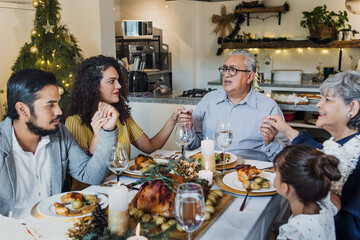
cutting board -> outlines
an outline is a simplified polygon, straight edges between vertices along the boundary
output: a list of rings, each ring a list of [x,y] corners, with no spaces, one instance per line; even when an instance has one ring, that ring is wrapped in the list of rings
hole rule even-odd
[[[284,82],[292,84],[299,84],[301,83],[302,75],[302,70],[296,69],[276,69],[278,70],[274,70],[274,77],[273,75],[274,82],[280,83],[278,82]]]

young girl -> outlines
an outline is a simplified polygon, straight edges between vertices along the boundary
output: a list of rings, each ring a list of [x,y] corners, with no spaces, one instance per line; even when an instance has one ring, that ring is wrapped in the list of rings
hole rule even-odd
[[[337,212],[337,208],[331,203],[329,192],[331,181],[336,181],[340,179],[341,175],[338,169],[339,160],[333,156],[327,155],[320,151],[312,147],[303,145],[291,145],[286,147],[278,154],[274,160],[274,164],[276,169],[276,176],[274,181],[274,185],[278,193],[289,200],[292,214],[288,222],[280,227],[277,239],[319,239],[336,240],[335,234],[334,216]]]

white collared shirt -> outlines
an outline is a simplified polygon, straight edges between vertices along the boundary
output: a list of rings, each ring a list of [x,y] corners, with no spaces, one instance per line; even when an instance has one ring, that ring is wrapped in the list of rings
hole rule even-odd
[[[50,160],[50,150],[46,145],[51,141],[48,135],[41,138],[36,149],[35,154],[23,151],[17,140],[13,128],[12,133],[13,153],[15,162],[17,183],[14,212],[12,216],[15,218],[21,218],[29,216],[32,207],[38,202],[51,195],[50,186],[51,173]]]

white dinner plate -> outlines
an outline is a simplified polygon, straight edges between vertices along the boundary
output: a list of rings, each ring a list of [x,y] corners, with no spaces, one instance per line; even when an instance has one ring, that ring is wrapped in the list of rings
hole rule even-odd
[[[231,188],[242,191],[246,191],[247,190],[243,187],[242,182],[239,181],[237,171],[235,171],[230,173],[229,173],[224,176],[223,181],[224,184]],[[254,192],[263,193],[276,191],[275,187],[274,186],[275,173],[265,172],[264,171],[257,176],[262,177],[268,179],[270,184],[270,188],[266,189],[254,190],[251,191]]]
[[[230,154],[230,158],[231,159],[227,160],[226,164],[229,164],[234,162],[239,158],[236,155],[229,152],[225,152],[225,154]],[[202,151],[198,151],[196,152],[191,152],[190,154],[186,154],[186,158],[187,156],[188,158],[193,156],[199,153],[200,152]],[[215,153],[219,153],[218,154],[222,153],[222,151],[215,151]],[[221,163],[219,164],[215,164],[218,166],[222,166],[223,164]]]
[[[226,154],[230,154],[230,159],[226,161],[226,164],[229,164],[235,162],[237,160],[237,156],[231,153],[227,152],[224,153]],[[215,165],[219,166],[221,166],[224,164],[220,163]],[[215,151],[215,153],[218,153],[219,154],[223,152],[219,151]]]
[[[54,203],[56,202],[61,203],[61,196],[62,196],[68,193],[69,192],[65,192],[63,193],[57,194],[47,198],[43,200],[38,204],[36,209],[38,213],[39,214],[44,217],[56,219],[69,219],[80,218],[91,215],[91,213],[86,214],[82,215],[69,217],[58,215],[56,214],[55,209]],[[82,193],[84,196],[89,195],[95,195],[97,196],[99,200],[99,204],[103,209],[107,207],[109,203],[108,201],[108,197],[103,194],[94,192],[82,191],[77,191],[75,192]],[[67,207],[72,211],[73,211],[72,204],[67,204],[66,207]]]
[[[130,162],[129,160],[128,166],[124,171],[124,172],[129,174],[141,176],[142,174],[141,170],[131,170],[130,167],[135,165],[135,160],[131,160]],[[167,163],[168,161],[169,160],[159,159],[153,159],[158,163]]]

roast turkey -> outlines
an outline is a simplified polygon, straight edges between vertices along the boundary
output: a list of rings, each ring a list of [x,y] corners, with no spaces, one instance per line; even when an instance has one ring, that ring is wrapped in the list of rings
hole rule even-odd
[[[153,215],[158,215],[162,216],[166,218],[174,218],[175,194],[173,190],[166,186],[162,180],[152,180],[152,181],[144,183],[132,201],[132,203],[135,207]],[[179,175],[166,175],[167,178],[171,178],[176,182],[180,184],[186,182],[185,178]],[[176,191],[177,188],[177,184],[169,182]]]

